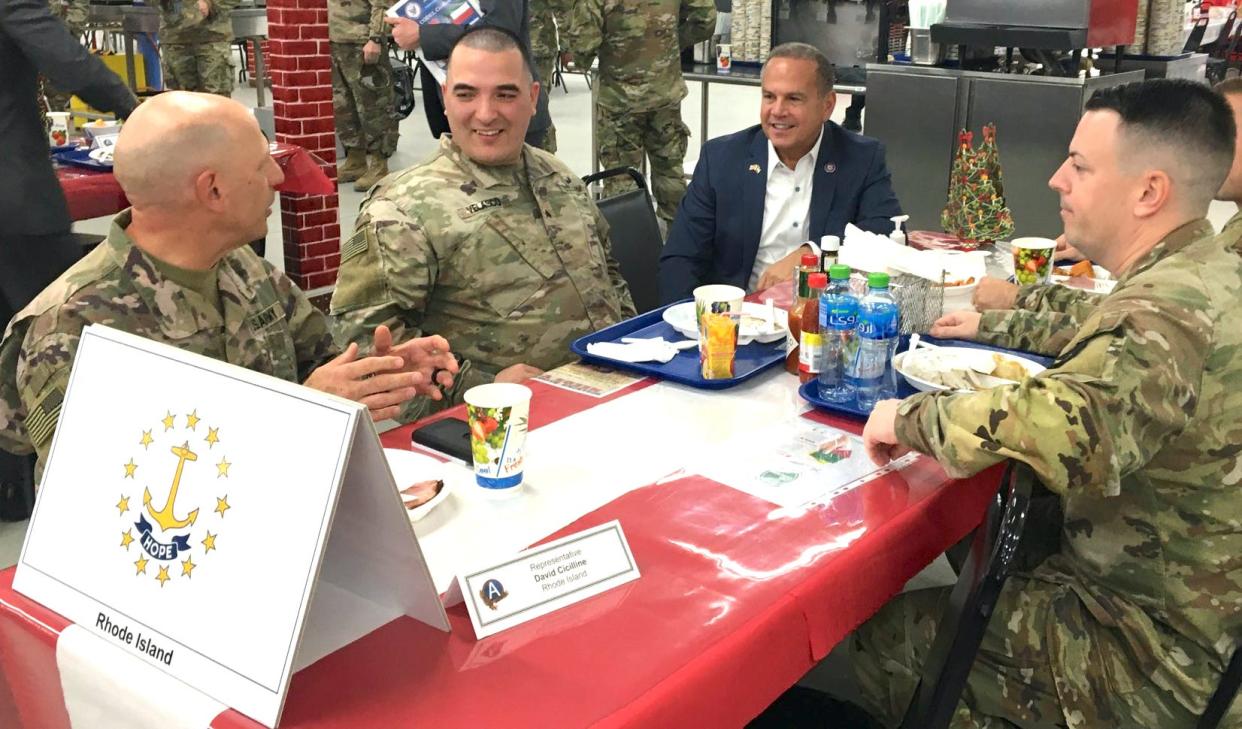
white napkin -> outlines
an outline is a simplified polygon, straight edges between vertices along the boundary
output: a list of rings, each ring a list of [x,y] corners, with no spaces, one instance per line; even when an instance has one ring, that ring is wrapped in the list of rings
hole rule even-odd
[[[696,344],[694,341],[682,342],[676,344],[670,343],[661,338],[643,339],[623,340],[623,343],[613,342],[588,343],[587,350],[590,354],[615,360],[633,363],[652,361],[666,363],[673,359],[680,350]]]
[[[946,280],[963,280],[973,276],[977,282],[985,273],[988,253],[979,251],[969,253],[933,250],[921,250],[897,244],[887,237],[860,229],[849,223],[845,230],[845,240],[839,254],[840,262],[856,270],[866,272],[886,272],[894,275],[906,273],[939,283],[943,271]]]

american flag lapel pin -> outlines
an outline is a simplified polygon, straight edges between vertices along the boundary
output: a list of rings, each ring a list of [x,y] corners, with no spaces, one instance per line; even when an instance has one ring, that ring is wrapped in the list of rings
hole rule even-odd
[[[759,164],[751,164],[748,169],[748,171],[754,174],[761,174],[762,170]]]

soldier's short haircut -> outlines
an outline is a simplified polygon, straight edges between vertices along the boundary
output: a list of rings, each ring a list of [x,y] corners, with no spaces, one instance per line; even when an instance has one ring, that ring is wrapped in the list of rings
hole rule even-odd
[[[826,55],[817,48],[809,44],[800,42],[788,42],[779,45],[772,49],[765,64],[776,58],[785,58],[807,60],[814,62],[816,66],[817,86],[821,96],[827,95],[832,89],[835,82],[835,74],[833,65]]]
[[[1185,203],[1195,210],[1207,208],[1231,169],[1237,131],[1231,108],[1221,95],[1203,84],[1182,79],[1156,79],[1117,86],[1096,92],[1086,104],[1085,111],[1113,111],[1121,118],[1123,148],[1122,164],[1151,161],[1151,155],[1163,153],[1160,160],[1164,169],[1183,192]]]
[[[528,48],[517,35],[507,29],[494,26],[481,26],[476,24],[463,33],[453,45],[448,57],[450,66],[452,55],[459,46],[496,53],[513,50],[517,50],[521,56],[525,70],[533,81],[535,77],[533,69],[534,65]]]
[[[1242,77],[1235,77],[1217,83],[1213,88],[1216,92],[1223,96],[1227,96],[1235,94],[1242,94]]]

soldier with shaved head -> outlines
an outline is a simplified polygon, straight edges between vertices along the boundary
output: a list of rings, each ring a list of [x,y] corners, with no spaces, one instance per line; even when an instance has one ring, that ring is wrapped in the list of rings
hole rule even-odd
[[[46,457],[82,329],[92,323],[102,324],[366,404],[375,419],[392,417],[415,394],[441,397],[430,378],[437,367],[447,369],[439,384],[449,386],[456,367],[447,342],[437,336],[393,346],[388,329],[373,330],[364,346],[375,354],[362,358],[357,344],[340,351],[330,337],[328,320],[291,281],[254,253],[246,243],[265,236],[268,213],[283,177],[251,112],[239,103],[215,95],[173,91],[148,100],[130,117],[119,136],[114,155],[115,174],[133,207],[116,216],[106,241],[61,276],[13,319],[0,345],[0,438],[9,446]]]
[[[1018,312],[956,313],[942,318],[931,330],[937,336],[976,338],[1005,346],[1053,352],[1057,359],[1048,370],[1024,382],[970,393],[927,393],[878,403],[863,432],[868,451],[879,464],[910,448],[932,456],[953,476],[964,477],[1009,458],[1027,463],[1059,498],[1064,514],[1058,551],[1032,571],[1009,579],[1001,593],[951,727],[1193,728],[1242,635],[1242,389],[1242,259],[1205,219],[1209,204],[1229,175],[1236,137],[1234,116],[1226,101],[1203,85],[1177,80],[1156,80],[1104,90],[1089,100],[1064,162],[1052,178],[1069,242],[1119,276],[1116,288],[1070,324],[1047,315],[1039,327]],[[910,700],[948,592],[936,590],[907,593],[889,604],[856,633],[854,663],[868,710],[894,726]]]

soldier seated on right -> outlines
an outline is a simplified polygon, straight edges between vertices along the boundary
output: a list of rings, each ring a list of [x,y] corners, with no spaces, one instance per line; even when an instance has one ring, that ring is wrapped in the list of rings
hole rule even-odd
[[[628,288],[610,251],[608,227],[580,179],[554,156],[524,142],[539,93],[526,51],[513,34],[498,28],[480,27],[465,33],[451,51],[444,96],[452,134],[441,137],[439,151],[428,161],[389,176],[374,187],[360,209],[355,234],[342,244],[340,271],[331,307],[341,342],[364,342],[380,324],[405,337],[426,331],[447,337],[464,360],[453,400],[474,383],[517,381],[574,359],[568,347],[574,339],[636,314]],[[411,420],[422,413],[407,411],[402,418]]]

